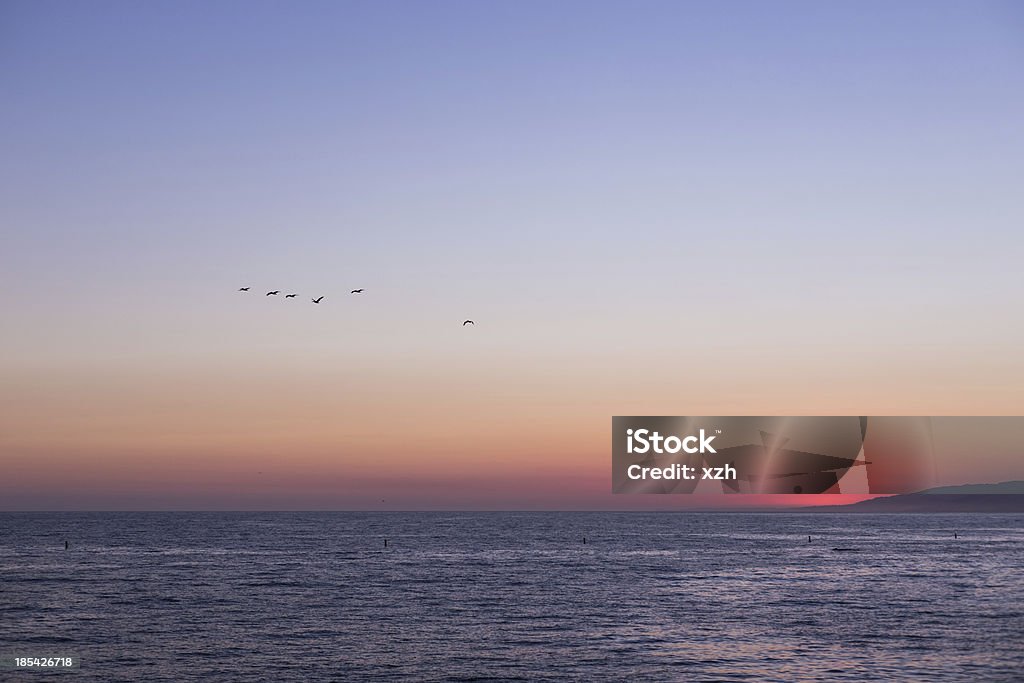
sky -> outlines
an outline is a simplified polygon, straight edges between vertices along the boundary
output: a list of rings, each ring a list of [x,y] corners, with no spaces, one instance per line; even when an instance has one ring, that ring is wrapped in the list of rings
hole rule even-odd
[[[690,502],[610,495],[611,415],[1015,415],[1024,403],[1022,296],[1024,244],[1024,10],[1014,2],[110,2],[3,1],[0,5],[0,466],[0,509],[515,509],[680,507]],[[939,485],[1024,478],[1013,444],[978,456],[966,471],[959,456],[936,463]]]

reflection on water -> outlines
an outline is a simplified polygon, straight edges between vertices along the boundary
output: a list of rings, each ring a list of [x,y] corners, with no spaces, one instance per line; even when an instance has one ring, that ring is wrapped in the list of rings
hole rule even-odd
[[[69,651],[83,657],[77,679],[229,680],[466,679],[851,680],[882,679],[964,681],[1024,680],[1024,517],[1016,515],[612,514],[411,514],[383,513],[0,514],[0,651]]]

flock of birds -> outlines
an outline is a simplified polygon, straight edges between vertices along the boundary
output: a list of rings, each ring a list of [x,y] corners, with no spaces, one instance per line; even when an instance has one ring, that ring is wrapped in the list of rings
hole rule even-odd
[[[265,296],[275,296],[280,295],[280,290],[273,290],[267,292]],[[312,303],[317,304],[324,300],[325,296],[321,295],[320,297],[310,299]],[[351,290],[350,294],[359,295],[363,294],[364,289],[360,288]],[[474,320],[467,319],[462,324],[463,328],[467,325],[475,325]],[[295,293],[285,294],[284,298],[295,298],[299,295]],[[238,291],[243,292],[249,292],[252,287],[240,287]]]

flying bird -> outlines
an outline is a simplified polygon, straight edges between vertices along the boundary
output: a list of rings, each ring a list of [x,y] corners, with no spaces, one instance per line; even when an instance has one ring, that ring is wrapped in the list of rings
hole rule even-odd
[[[286,298],[293,298],[297,297],[297,294],[289,294],[284,297]]]
[[[250,287],[243,287],[238,290],[239,291],[249,291],[250,289]]]
[[[319,304],[324,298],[324,296],[321,296],[315,299],[311,299],[312,302],[316,304]]]
[[[350,292],[352,294],[359,294],[363,293],[364,290],[362,289],[355,289]]]
[[[472,320],[468,320],[468,319],[463,322],[462,326],[467,326],[465,325],[471,324],[475,325],[475,322]]]
[[[273,290],[275,291],[271,291],[267,292],[266,296],[277,295],[279,294],[279,290]]]

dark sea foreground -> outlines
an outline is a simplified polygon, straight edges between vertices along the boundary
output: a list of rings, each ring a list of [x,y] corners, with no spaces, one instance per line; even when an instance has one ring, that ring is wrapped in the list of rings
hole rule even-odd
[[[1010,681],[1024,679],[1024,515],[902,515],[538,513],[0,513],[0,654],[72,654],[80,657],[80,669],[60,672],[0,671],[0,680],[177,681],[441,680]]]

